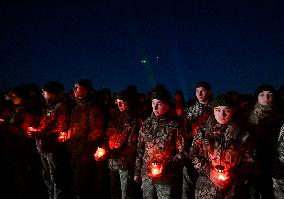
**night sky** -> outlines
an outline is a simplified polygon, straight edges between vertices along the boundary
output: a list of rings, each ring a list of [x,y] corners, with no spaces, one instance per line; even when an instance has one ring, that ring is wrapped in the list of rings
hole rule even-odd
[[[259,84],[269,83],[277,88],[284,83],[284,12],[283,1],[219,0],[179,0],[175,0],[111,1],[105,0],[75,3],[68,1],[25,1],[21,3],[10,0],[2,0],[0,4],[0,21],[1,25],[0,42],[0,83],[2,89],[28,83],[35,83],[41,86],[49,80],[61,81],[67,89],[71,89],[75,81],[82,78],[87,78],[92,81],[96,89],[109,88],[114,92],[121,90],[131,84],[136,85],[139,91],[146,92],[158,83],[162,83],[173,92],[178,89],[182,89],[188,99],[194,94],[194,85],[196,81],[205,80],[212,84],[214,93],[220,93],[230,90],[234,90],[240,93],[252,93]]]

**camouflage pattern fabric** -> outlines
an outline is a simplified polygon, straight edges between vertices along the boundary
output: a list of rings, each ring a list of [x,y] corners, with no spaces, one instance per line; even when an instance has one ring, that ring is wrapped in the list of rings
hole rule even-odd
[[[135,176],[142,176],[142,186],[143,194],[148,198],[152,198],[154,193],[153,192],[154,186],[156,189],[156,193],[159,198],[170,198],[170,197],[172,190],[172,185],[173,185],[175,176],[182,176],[175,173],[178,171],[182,172],[182,170],[175,169],[182,165],[182,161],[185,153],[184,148],[184,139],[182,130],[178,128],[178,122],[169,110],[164,116],[160,116],[158,117],[153,114],[145,121],[140,130],[139,135],[138,141],[137,148],[138,153],[136,159],[135,172]],[[155,163],[159,165],[163,168],[160,176],[151,178],[150,173],[152,163]],[[160,192],[159,189],[163,189]]]
[[[222,198],[235,198],[235,191],[234,187],[236,183],[234,180],[234,168],[236,164],[239,160],[238,159],[240,152],[238,149],[238,137],[239,131],[237,126],[233,121],[227,125],[221,125],[210,120],[204,127],[199,130],[194,139],[191,150],[191,155],[193,162],[194,167],[200,175],[196,183],[195,196],[196,199],[215,198],[220,198],[221,194]],[[224,168],[224,172],[228,173],[229,178],[227,179],[231,183],[225,187],[220,187],[220,185],[215,183],[215,181],[211,174],[211,171],[214,170],[216,165],[223,165],[225,169]]]

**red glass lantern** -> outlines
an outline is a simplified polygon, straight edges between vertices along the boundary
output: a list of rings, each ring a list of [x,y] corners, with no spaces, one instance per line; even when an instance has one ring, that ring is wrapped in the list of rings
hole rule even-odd
[[[106,150],[103,148],[98,147],[94,155],[96,161],[97,160],[101,158],[106,154]]]
[[[60,132],[58,137],[58,141],[62,143],[66,141],[67,139],[67,132]]]
[[[224,188],[228,185],[230,180],[229,175],[229,173],[228,173],[223,165],[217,165],[211,170],[210,177],[212,181],[216,186],[220,188]]]
[[[161,174],[163,170],[163,166],[161,164],[153,163],[152,163],[150,167],[150,171],[149,176],[152,177],[160,177]]]

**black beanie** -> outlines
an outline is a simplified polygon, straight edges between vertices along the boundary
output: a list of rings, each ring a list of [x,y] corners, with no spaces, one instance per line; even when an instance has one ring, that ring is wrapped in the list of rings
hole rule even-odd
[[[268,84],[263,84],[259,86],[258,86],[255,91],[255,98],[257,99],[259,94],[264,91],[269,91],[273,93],[274,95],[276,91],[275,89],[272,85]]]
[[[203,87],[204,88],[208,90],[211,90],[211,87],[209,83],[205,81],[199,81],[198,83],[197,81],[195,88]]]
[[[128,102],[130,101],[130,97],[131,97],[128,91],[127,90],[123,90],[121,91],[116,95],[116,99],[118,99]]]
[[[9,94],[12,94],[13,93],[17,96],[23,99],[27,99],[29,96],[28,90],[23,86],[19,86],[17,87],[13,87],[9,92]]]
[[[152,94],[151,99],[157,99],[162,101],[168,104],[168,105],[172,105],[172,97],[170,92],[166,89],[164,85],[158,85],[152,90]]]
[[[93,85],[91,81],[87,79],[81,79],[79,80],[75,83],[82,87],[86,89],[88,93],[92,92],[93,90]]]
[[[210,104],[212,108],[213,109],[218,106],[225,106],[232,107],[236,107],[236,103],[227,95],[226,94],[222,94],[217,96],[211,101],[211,103]]]
[[[51,94],[56,95],[60,95],[64,90],[64,85],[62,83],[55,81],[51,81],[47,82],[43,87],[43,90],[46,91]]]

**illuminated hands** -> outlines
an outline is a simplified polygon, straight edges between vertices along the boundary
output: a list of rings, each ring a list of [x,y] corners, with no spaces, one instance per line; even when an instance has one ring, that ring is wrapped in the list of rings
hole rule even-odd
[[[67,139],[68,133],[66,132],[60,132],[58,136],[58,141],[62,143],[66,141]]]
[[[152,162],[150,166],[150,171],[148,175],[153,178],[157,178],[161,176],[163,169],[163,165],[161,164],[155,163],[157,162]]]
[[[228,170],[227,172],[225,168],[223,165],[218,165],[214,167],[213,168],[210,173],[210,179],[217,187],[222,189],[228,186],[230,181]]]
[[[27,129],[27,133],[28,137],[32,137],[32,136],[35,132],[39,132],[40,130],[38,128],[32,127],[28,127]]]
[[[103,148],[98,147],[94,155],[95,160],[98,161],[104,160],[106,156],[106,150]]]

